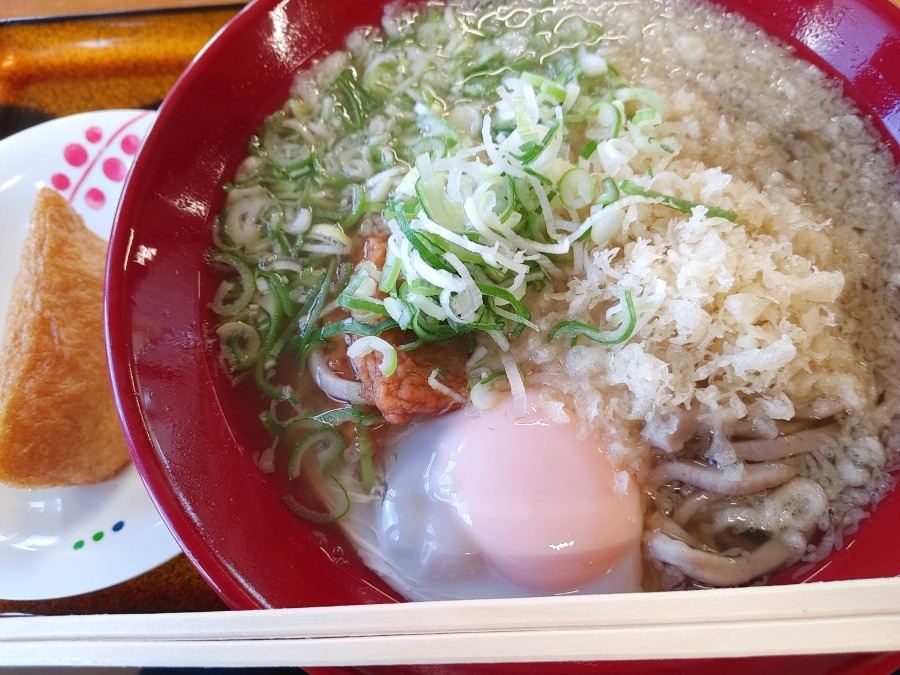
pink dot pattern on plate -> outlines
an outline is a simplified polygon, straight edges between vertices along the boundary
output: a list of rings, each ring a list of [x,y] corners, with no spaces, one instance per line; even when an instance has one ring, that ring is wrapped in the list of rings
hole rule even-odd
[[[71,143],[66,146],[63,153],[64,158],[69,165],[75,167],[79,167],[85,164],[88,159],[88,154],[86,149],[79,143]]]
[[[51,183],[54,188],[60,191],[67,190],[71,186],[71,182],[69,178],[65,174],[59,173],[55,173],[51,178]]]
[[[119,182],[123,181],[127,172],[127,168],[124,162],[117,157],[110,157],[103,161],[102,167],[104,175],[112,181]]]
[[[121,148],[124,153],[128,155],[134,155],[137,151],[140,145],[140,138],[134,134],[128,134],[121,140]]]
[[[69,143],[63,149],[62,155],[67,165],[76,171],[61,171],[53,174],[50,179],[51,185],[61,192],[71,191],[67,198],[73,203],[83,183],[86,189],[78,198],[86,208],[97,211],[104,209],[109,203],[108,194],[118,193],[119,188],[111,186],[107,181],[114,183],[122,183],[125,179],[132,159],[139,149],[142,142],[141,137],[134,133],[125,133],[120,139],[116,139],[119,133],[124,131],[124,127],[104,129],[101,125],[92,125],[82,131],[82,140]],[[133,120],[124,126],[131,124]]]
[[[103,137],[103,133],[101,128],[97,126],[91,126],[86,130],[85,135],[86,140],[91,143],[96,143],[100,141]]]
[[[85,194],[85,201],[88,207],[95,209],[101,209],[104,205],[106,201],[106,197],[102,190],[95,188],[90,188]]]

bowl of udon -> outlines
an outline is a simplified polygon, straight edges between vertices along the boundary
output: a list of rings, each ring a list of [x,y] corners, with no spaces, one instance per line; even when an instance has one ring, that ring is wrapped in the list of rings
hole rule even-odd
[[[188,556],[225,601],[235,609],[604,593],[669,592],[690,596],[705,589],[900,575],[896,536],[900,351],[900,144],[900,9],[886,1],[717,2],[504,1],[405,3],[260,0],[249,5],[205,48],[167,97],[130,175],[111,241],[105,307],[112,377],[126,437],[148,490]],[[897,667],[896,657],[879,655],[731,662],[749,672],[769,663],[808,670]],[[672,663],[568,664],[574,672],[665,671]]]

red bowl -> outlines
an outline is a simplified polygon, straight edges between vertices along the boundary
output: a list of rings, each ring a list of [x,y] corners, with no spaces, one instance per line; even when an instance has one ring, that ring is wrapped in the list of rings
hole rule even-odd
[[[215,320],[207,306],[217,284],[203,258],[211,243],[211,224],[225,197],[220,185],[230,179],[246,151],[246,143],[266,115],[282,105],[294,73],[314,55],[340,46],[351,28],[378,22],[384,2],[369,0],[257,0],[235,17],[206,47],[168,95],[133,167],[114,227],[108,260],[106,314],[110,366],[122,423],[137,466],[154,501],[186,553],[223,600],[236,609],[390,602],[403,600],[361,564],[339,532],[330,532],[326,551],[312,526],[287,512],[251,457],[270,443],[246,392],[233,389],[224,376],[210,341]],[[830,73],[874,120],[900,163],[900,9],[886,0],[722,0],[722,5],[741,14],[796,47],[797,53]],[[754,673],[763,668],[804,673],[886,673],[900,667],[900,654],[884,654],[664,662],[516,665],[513,672],[727,672]],[[900,516],[900,495],[896,490],[882,502],[843,549],[801,577],[782,574],[774,583],[900,575],[900,540],[893,533]],[[505,666],[439,668],[440,672],[504,672]],[[437,672],[430,668],[409,667],[408,672]]]

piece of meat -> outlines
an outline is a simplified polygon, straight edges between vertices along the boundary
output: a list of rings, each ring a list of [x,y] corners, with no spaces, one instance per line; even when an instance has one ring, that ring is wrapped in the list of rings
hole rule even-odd
[[[390,232],[383,228],[375,228],[360,247],[355,249],[361,253],[361,260],[369,260],[379,269],[383,268],[386,258],[388,247],[388,240]]]
[[[397,350],[397,368],[389,377],[384,376],[379,369],[381,355],[375,352],[352,359],[357,375],[363,387],[361,397],[379,409],[389,424],[408,424],[415,416],[439,414],[461,407],[467,394],[466,354],[461,340],[452,340],[445,343],[425,344],[411,351]],[[415,340],[415,335],[395,328],[384,332],[380,336],[395,347]],[[455,398],[433,388],[428,381],[436,367],[442,371],[437,378],[439,382],[458,394],[460,398]]]
[[[389,424],[406,424],[416,416],[438,414],[461,407],[467,392],[466,351],[462,339],[455,339],[445,343],[425,344],[411,351],[397,350],[397,369],[387,378],[379,370],[381,355],[375,352],[351,360],[363,388],[361,397],[379,409]],[[385,261],[389,231],[376,226],[371,234],[357,250],[361,252],[361,259],[370,260],[381,270]],[[395,347],[414,342],[417,338],[413,332],[390,329],[379,336]],[[436,368],[440,369],[439,382],[458,394],[458,399],[435,389],[429,383],[429,379]],[[350,343],[358,338],[349,335]]]

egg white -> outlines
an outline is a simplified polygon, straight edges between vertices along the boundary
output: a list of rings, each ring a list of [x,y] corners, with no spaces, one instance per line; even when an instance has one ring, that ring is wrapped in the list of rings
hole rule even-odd
[[[462,444],[476,442],[487,434],[486,419],[492,426],[489,432],[497,434],[498,416],[482,416],[470,409],[431,418],[391,431],[386,437],[378,457],[379,482],[370,494],[364,494],[356,476],[356,467],[350,464],[343,466],[338,477],[351,496],[351,509],[338,522],[366,565],[406,598],[416,600],[522,597],[546,594],[631,592],[640,590],[641,570],[640,522],[628,526],[634,533],[613,562],[575,587],[540,589],[514,582],[491,562],[490,552],[479,546],[466,513],[466,505],[459,502],[454,476],[467,454],[458,452]],[[322,500],[334,507],[341,499],[332,481],[320,479],[311,481]],[[559,437],[556,452],[578,447],[573,429],[563,425],[554,431]],[[487,483],[506,480],[504,475],[491,476]],[[630,513],[629,518],[640,518],[640,514]]]

